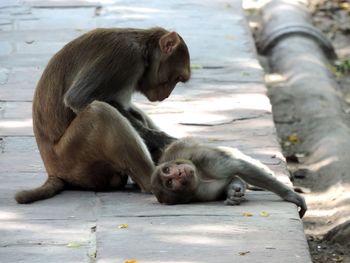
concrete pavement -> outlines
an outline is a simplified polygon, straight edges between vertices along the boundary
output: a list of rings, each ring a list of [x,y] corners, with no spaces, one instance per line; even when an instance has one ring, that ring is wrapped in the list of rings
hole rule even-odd
[[[98,193],[83,191],[66,191],[54,198],[29,205],[17,205],[13,198],[14,193],[19,189],[37,186],[45,180],[46,176],[33,136],[31,122],[31,102],[35,86],[49,58],[68,41],[91,29],[98,27],[143,27],[160,26],[178,31],[189,46],[193,68],[192,80],[184,85],[179,84],[170,98],[161,103],[150,103],[140,96],[135,97],[138,105],[146,111],[163,130],[176,137],[193,136],[208,144],[236,147],[260,160],[274,170],[279,178],[290,185],[286,168],[277,140],[269,102],[263,80],[263,72],[257,60],[254,44],[239,1],[182,0],[176,1],[152,1],[114,0],[108,1],[60,0],[1,0],[0,5],[0,230],[0,262],[8,263],[17,262],[99,262],[103,263],[134,262],[192,262],[263,262],[306,263],[311,262],[300,219],[295,206],[267,192],[249,192],[246,196],[247,201],[236,207],[224,206],[222,202],[169,206],[159,204],[153,196],[133,191]],[[260,212],[267,212],[269,216],[262,216]],[[120,228],[121,224],[127,224],[127,228]]]

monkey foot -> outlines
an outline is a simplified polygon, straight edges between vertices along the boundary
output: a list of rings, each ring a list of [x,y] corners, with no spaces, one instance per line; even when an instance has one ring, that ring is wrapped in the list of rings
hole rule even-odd
[[[229,187],[227,194],[227,198],[224,203],[226,205],[240,205],[241,202],[245,200],[244,196],[245,192],[245,188],[240,184],[231,184]]]

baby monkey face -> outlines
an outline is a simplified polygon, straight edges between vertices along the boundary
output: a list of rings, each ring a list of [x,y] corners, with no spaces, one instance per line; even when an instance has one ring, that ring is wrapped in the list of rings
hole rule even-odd
[[[156,167],[151,179],[152,191],[155,195],[160,203],[165,203],[170,204],[181,203],[185,203],[191,200],[196,191],[198,184],[198,180],[197,171],[195,165],[191,161],[185,160],[176,160],[172,161],[163,163]]]
[[[162,181],[162,185],[166,188],[173,191],[178,191],[183,189],[192,188],[191,185],[195,184],[195,169],[194,165],[188,162],[180,161],[176,161],[174,162],[170,162],[163,164],[159,167],[159,176]]]

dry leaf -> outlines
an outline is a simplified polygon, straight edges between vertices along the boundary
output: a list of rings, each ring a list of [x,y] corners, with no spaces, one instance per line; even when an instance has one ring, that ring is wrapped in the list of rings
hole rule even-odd
[[[261,211],[263,212],[260,212],[260,216],[264,217],[268,217],[269,215],[269,213],[265,211]]]
[[[250,213],[243,213],[243,216],[250,217],[254,215]]]
[[[340,3],[340,7],[343,9],[350,11],[350,7],[349,3],[343,2],[344,3]]]
[[[119,229],[123,229],[128,228],[128,224],[122,224],[118,225],[118,227]]]
[[[295,144],[296,144],[300,142],[298,135],[295,133],[292,134],[287,137],[289,138],[287,138],[290,143]]]
[[[191,69],[201,69],[204,67],[202,65],[198,64],[191,64],[190,68],[191,66]]]
[[[80,244],[76,243],[70,243],[65,246],[71,248],[76,248],[82,246]]]
[[[247,251],[243,252],[239,252],[239,255],[242,256],[246,255],[246,254],[250,253],[250,251]]]

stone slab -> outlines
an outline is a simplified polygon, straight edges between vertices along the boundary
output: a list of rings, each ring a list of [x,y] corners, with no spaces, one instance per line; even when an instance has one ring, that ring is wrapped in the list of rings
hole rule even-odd
[[[7,247],[34,246],[38,247],[55,246],[65,248],[72,251],[67,245],[73,243],[82,246],[88,246],[90,241],[91,229],[95,227],[97,223],[80,220],[32,220],[28,219],[24,220],[18,219],[16,220],[1,220],[0,233],[1,234],[0,247]]]
[[[154,196],[152,195],[129,191],[123,191],[125,192],[96,193],[100,201],[100,217],[130,217],[134,216],[139,217],[146,217],[151,216],[155,217],[160,216],[180,216],[184,215],[189,216],[202,216],[204,217],[213,215],[232,216],[243,216],[243,213],[251,213],[257,215],[262,211],[266,211],[270,214],[283,218],[293,218],[296,220],[300,220],[294,204],[284,202],[277,196],[271,193],[260,191],[252,191],[247,193],[246,201],[239,206],[227,206],[223,204],[223,201],[177,205],[167,205],[159,204]]]
[[[0,136],[10,136],[8,135],[16,136],[20,135],[24,136],[33,134],[32,123],[32,115],[31,111],[32,107],[32,102],[18,102],[0,101],[0,114],[1,118],[0,121]]]
[[[40,245],[36,246],[25,246],[0,247],[1,260],[2,258],[3,262],[10,263],[28,263],[26,262],[35,263],[41,263],[45,262],[56,263],[74,263],[87,262],[87,252],[85,247],[73,248],[69,248],[62,246],[44,246]]]
[[[41,201],[28,205],[18,205],[14,199],[15,193],[20,190],[29,189],[42,185],[45,181],[47,177],[46,173],[34,173],[28,172],[16,173],[12,172],[10,173],[0,173],[0,196],[1,200],[0,205],[0,220],[51,220],[55,219],[84,220],[95,220],[97,216],[99,207],[99,201],[94,192],[88,191],[65,191],[54,198]]]
[[[283,262],[294,263],[305,263],[310,261],[305,260],[308,254],[304,238],[296,238],[302,236],[302,229],[298,220],[283,219],[273,216],[262,219],[258,217],[228,216],[189,216],[184,215],[180,216],[152,217],[143,218],[127,217],[122,218],[118,217],[99,220],[98,226],[97,241],[98,251],[97,262],[105,263],[120,262],[135,259],[141,262],[210,262],[267,262],[280,263],[283,257]],[[128,223],[128,229],[120,229],[115,226]],[[298,247],[297,251],[290,250],[293,243],[293,248]]]

